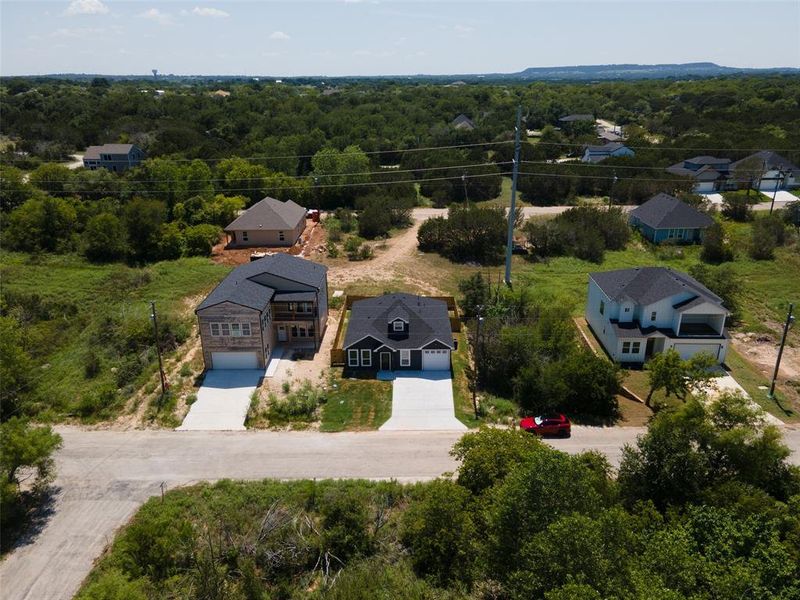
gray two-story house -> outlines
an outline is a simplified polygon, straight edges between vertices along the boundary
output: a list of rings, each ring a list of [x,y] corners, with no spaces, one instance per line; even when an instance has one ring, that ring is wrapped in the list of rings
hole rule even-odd
[[[730,339],[725,330],[725,321],[729,313],[719,297],[689,275],[663,267],[640,267],[603,272],[590,273],[585,317],[595,335],[613,360],[621,363],[642,364],[652,356],[672,348],[676,350],[682,358],[687,359],[701,352],[711,355],[717,363],[724,363]]]
[[[455,348],[446,301],[404,293],[393,293],[377,297],[364,299],[353,302],[343,345],[347,368],[370,371],[448,371],[451,367],[450,353]]]
[[[83,164],[85,168],[92,170],[103,168],[113,172],[123,172],[130,168],[137,166],[145,159],[145,153],[134,144],[105,144],[101,146],[90,146],[86,151],[83,158]]]
[[[205,369],[264,369],[276,348],[318,350],[326,327],[328,314],[327,293],[327,267],[314,262],[283,253],[276,253],[235,268],[200,304],[195,311],[198,321]]]

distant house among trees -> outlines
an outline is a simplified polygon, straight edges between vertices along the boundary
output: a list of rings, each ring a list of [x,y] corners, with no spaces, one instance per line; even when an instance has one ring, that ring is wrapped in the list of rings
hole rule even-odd
[[[734,173],[739,183],[741,171],[753,170],[758,189],[765,192],[771,192],[777,189],[784,190],[800,186],[800,168],[782,156],[773,151],[765,150],[755,153],[731,164],[731,169]]]
[[[714,222],[710,216],[692,207],[677,198],[664,193],[659,193],[640,206],[631,211],[629,221],[632,227],[640,231],[644,237],[654,243],[660,243],[666,241],[682,243],[693,243],[702,241],[703,231]]]
[[[634,156],[635,152],[620,142],[610,142],[602,145],[590,145],[586,146],[584,155],[580,161],[587,163],[598,163],[610,157]]]
[[[223,229],[229,236],[229,247],[253,247],[260,246],[267,247],[292,246],[301,236],[305,227],[306,219],[306,209],[291,200],[283,202],[270,197],[266,197],[245,211]]]
[[[669,167],[665,171],[675,175],[690,177],[694,179],[695,183],[693,191],[697,193],[710,193],[729,188],[730,182],[731,159],[721,158],[704,155],[686,159]]]
[[[90,170],[95,170],[99,168],[104,168],[113,172],[122,172],[128,169],[139,165],[145,158],[145,153],[134,144],[105,144],[101,146],[90,146],[86,151],[83,158],[83,163],[84,167]]]
[[[473,131],[476,127],[475,123],[468,117],[462,113],[455,118],[451,123],[451,126],[455,129],[460,130]]]
[[[559,118],[559,122],[566,124],[577,122],[593,122],[596,120],[592,114],[571,114]]]

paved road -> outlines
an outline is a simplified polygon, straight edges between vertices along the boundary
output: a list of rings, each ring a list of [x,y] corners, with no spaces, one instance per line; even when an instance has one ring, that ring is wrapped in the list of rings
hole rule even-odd
[[[388,432],[321,434],[314,432],[180,432],[158,431],[87,431],[75,428],[60,428],[65,447],[56,456],[59,492],[54,511],[43,531],[28,545],[19,548],[0,565],[0,598],[12,600],[42,600],[71,598],[117,528],[126,522],[144,500],[158,493],[162,481],[168,489],[198,481],[225,478],[244,479],[351,478],[424,480],[436,477],[457,467],[448,453],[460,432]],[[571,439],[550,441],[553,446],[571,453],[593,448],[606,454],[613,465],[619,463],[622,445],[634,441],[642,428],[591,428],[575,426]],[[787,441],[795,450],[794,461],[800,463],[800,429],[787,432]]]

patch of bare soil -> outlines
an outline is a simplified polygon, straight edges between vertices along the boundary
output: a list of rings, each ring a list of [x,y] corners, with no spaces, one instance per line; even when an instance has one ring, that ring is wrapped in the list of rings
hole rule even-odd
[[[737,332],[732,334],[734,348],[754,364],[766,375],[771,378],[777,358],[780,340],[769,335]],[[786,380],[800,380],[800,348],[791,346],[787,343],[784,350],[779,371],[779,378]]]

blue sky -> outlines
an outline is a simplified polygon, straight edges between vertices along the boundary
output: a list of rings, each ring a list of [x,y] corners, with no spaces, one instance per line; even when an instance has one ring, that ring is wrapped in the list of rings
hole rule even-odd
[[[331,75],[510,72],[528,67],[632,62],[643,63],[710,61],[729,66],[753,67],[800,66],[800,0],[680,2],[675,0],[478,2],[429,2],[350,0],[267,2],[232,0],[211,1],[1,0],[0,4],[1,38],[0,72],[4,75],[58,73],[149,74],[151,68],[174,74]]]

